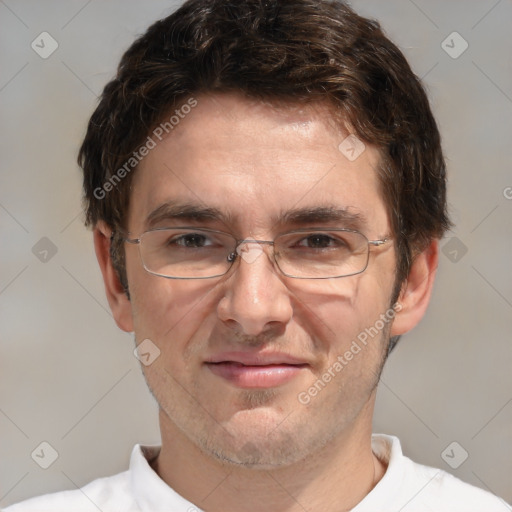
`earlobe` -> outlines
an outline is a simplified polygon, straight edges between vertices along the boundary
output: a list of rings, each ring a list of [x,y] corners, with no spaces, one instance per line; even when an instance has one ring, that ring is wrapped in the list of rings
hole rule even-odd
[[[93,233],[96,256],[102,273],[107,298],[116,323],[121,330],[128,332],[133,332],[133,325],[131,303],[126,294],[120,281],[116,271],[113,266],[110,254],[110,242],[111,230],[103,221],[99,221],[95,227]]]
[[[392,327],[390,335],[393,336],[404,334],[414,328],[425,314],[431,295],[435,278],[438,262],[439,240],[433,240],[424,251],[416,255],[414,259],[408,276],[402,287],[399,297],[397,301],[401,306],[395,317]]]

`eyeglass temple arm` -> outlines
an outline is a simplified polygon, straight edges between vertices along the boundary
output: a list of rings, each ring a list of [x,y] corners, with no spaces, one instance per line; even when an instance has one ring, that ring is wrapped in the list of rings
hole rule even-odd
[[[385,239],[377,240],[369,240],[369,242],[368,243],[375,246],[379,246],[384,244],[390,241],[392,239],[390,238],[383,238]]]
[[[132,244],[139,244],[140,242],[140,238],[130,239],[131,238],[122,237],[121,240]],[[112,242],[116,234],[115,230],[114,232],[113,230],[110,237],[110,242]],[[122,235],[122,234],[120,231],[119,233]]]

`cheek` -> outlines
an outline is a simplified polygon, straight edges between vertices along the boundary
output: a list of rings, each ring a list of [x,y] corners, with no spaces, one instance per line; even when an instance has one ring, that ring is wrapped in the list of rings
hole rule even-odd
[[[321,354],[308,386],[318,387],[322,388],[322,383],[329,382],[327,386],[328,390],[318,402],[325,400],[335,409],[341,400],[345,405],[364,399],[373,388],[381,368],[389,325],[381,320],[381,315],[387,311],[388,305],[385,292],[389,289],[376,287],[376,279],[364,274],[326,283],[314,295],[312,290],[300,298],[305,300],[309,297],[308,308],[298,312],[297,317],[301,327],[311,339],[316,353]],[[306,387],[306,394],[316,390]]]
[[[362,332],[373,325],[388,308],[386,292],[390,290],[392,279],[374,275],[365,272],[356,276],[322,281],[304,281],[300,289],[294,290],[296,300],[295,319],[305,331],[311,334],[316,344],[323,344],[323,351],[332,355],[336,352],[344,352],[354,339]]]
[[[165,353],[185,352],[189,342],[194,336],[198,329],[205,325],[205,320],[212,309],[212,300],[214,285],[204,280],[172,280],[149,274],[142,269],[142,273],[137,273],[130,282],[131,291],[134,328],[137,340],[150,339]]]

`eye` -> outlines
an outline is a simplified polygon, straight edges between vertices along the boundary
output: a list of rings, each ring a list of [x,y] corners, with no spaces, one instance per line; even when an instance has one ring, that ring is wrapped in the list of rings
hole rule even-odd
[[[303,238],[296,244],[300,247],[305,247],[311,249],[318,249],[335,248],[346,247],[347,245],[343,239],[339,238],[335,238],[327,234],[321,233],[313,233]]]
[[[211,240],[203,234],[197,233],[189,233],[173,237],[167,241],[167,245],[176,245],[184,247],[193,248],[199,248],[207,246],[212,244]]]

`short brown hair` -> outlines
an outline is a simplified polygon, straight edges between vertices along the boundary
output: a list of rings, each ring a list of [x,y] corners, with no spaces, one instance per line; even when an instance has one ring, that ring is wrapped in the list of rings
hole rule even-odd
[[[79,162],[84,172],[84,199],[87,226],[103,220],[116,232],[125,229],[133,173],[123,173],[123,179],[109,188],[108,194],[97,194],[144,142],[155,126],[170,112],[194,94],[238,91],[249,98],[277,103],[281,101],[301,103],[326,100],[362,141],[376,145],[381,155],[379,174],[382,194],[390,217],[397,253],[396,281],[399,285],[407,277],[414,254],[424,249],[433,238],[441,238],[450,225],[446,209],[446,187],[445,164],[440,143],[440,137],[425,91],[401,52],[384,34],[378,22],[361,17],[341,1],[303,0],[189,0],[171,15],[153,24],[123,55],[116,76],[104,89],[98,106],[92,116],[79,155]],[[128,294],[122,240],[114,237],[111,249],[112,261]]]

